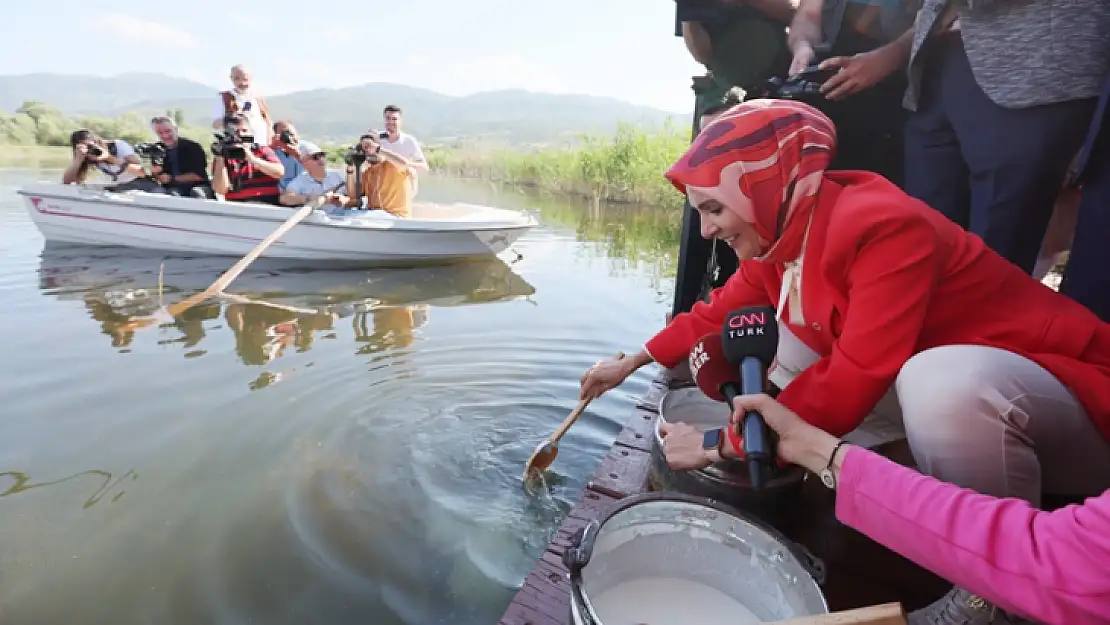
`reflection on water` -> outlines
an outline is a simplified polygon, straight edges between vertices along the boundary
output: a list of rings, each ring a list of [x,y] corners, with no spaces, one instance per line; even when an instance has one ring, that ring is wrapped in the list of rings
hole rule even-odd
[[[667,217],[627,207],[599,210],[432,178],[421,184],[422,196],[520,208],[539,205],[543,225],[513,246],[520,254],[478,263],[411,269],[333,271],[261,260],[232,283],[228,296],[196,306],[168,323],[130,330],[127,322],[202,290],[228,267],[229,259],[171,257],[128,250],[44,245],[12,189],[44,172],[0,170],[0,297],[4,298],[0,366],[0,566],[0,623],[222,624],[488,624],[496,621],[594,470],[651,377],[647,370],[596,402],[565,437],[546,489],[528,494],[518,478],[532,450],[575,406],[580,373],[600,356],[633,348],[660,325],[669,300]]]

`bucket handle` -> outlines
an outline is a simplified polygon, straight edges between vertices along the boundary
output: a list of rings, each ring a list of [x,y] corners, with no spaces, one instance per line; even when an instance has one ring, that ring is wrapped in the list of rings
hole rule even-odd
[[[572,534],[569,545],[562,554],[562,559],[572,579],[578,578],[582,570],[590,561],[601,523],[598,519],[594,519]]]

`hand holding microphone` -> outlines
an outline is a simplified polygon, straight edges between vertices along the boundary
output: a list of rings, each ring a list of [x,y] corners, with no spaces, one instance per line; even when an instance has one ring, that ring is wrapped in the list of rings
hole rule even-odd
[[[722,327],[721,342],[724,356],[731,365],[739,367],[741,384],[740,395],[753,395],[763,393],[767,371],[775,357],[778,345],[778,328],[774,309],[766,306],[745,308],[728,314]],[[746,410],[738,432],[732,425],[729,429],[730,439],[741,438],[744,455],[749,467],[751,482],[754,489],[761,489],[766,483],[775,462],[775,452],[770,430],[761,415],[756,410]]]

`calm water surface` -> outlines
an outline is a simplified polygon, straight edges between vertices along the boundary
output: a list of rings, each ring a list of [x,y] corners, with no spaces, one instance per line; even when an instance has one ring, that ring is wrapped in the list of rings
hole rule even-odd
[[[578,377],[595,359],[635,347],[660,326],[670,302],[676,233],[672,218],[628,208],[595,208],[532,198],[478,184],[433,179],[422,181],[421,198],[540,208],[542,225],[496,261],[443,268],[335,271],[257,264],[228,289],[241,299],[196,306],[172,324],[126,332],[122,322],[158,308],[158,264],[164,263],[164,298],[169,303],[206,287],[235,259],[165,257],[126,250],[45,245],[14,191],[22,182],[58,177],[59,171],[0,169],[0,296],[3,302],[0,346],[0,624],[56,623],[109,624],[488,624],[496,622],[649,383],[651,371],[643,371],[594,404],[564,440],[548,489],[529,496],[518,479],[531,450],[575,405]]]

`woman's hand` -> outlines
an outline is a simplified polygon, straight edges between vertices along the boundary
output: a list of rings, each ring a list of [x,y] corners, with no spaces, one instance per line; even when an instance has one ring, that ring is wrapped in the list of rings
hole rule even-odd
[[[695,470],[707,467],[713,463],[706,450],[702,447],[704,436],[702,432],[691,426],[682,422],[670,423],[665,422],[660,424],[660,433],[662,438],[664,455],[669,466],[675,470]]]
[[[815,473],[823,469],[828,463],[830,455],[838,442],[836,437],[808,423],[790,410],[765,394],[738,396],[734,401],[735,410],[730,417],[730,428],[742,422],[745,412],[752,411],[760,413],[769,427],[778,434],[777,453],[780,459],[799,465]]]
[[[607,391],[621,384],[637,367],[636,358],[611,358],[599,361],[584,373],[580,381],[581,385],[579,399],[595,399]]]

